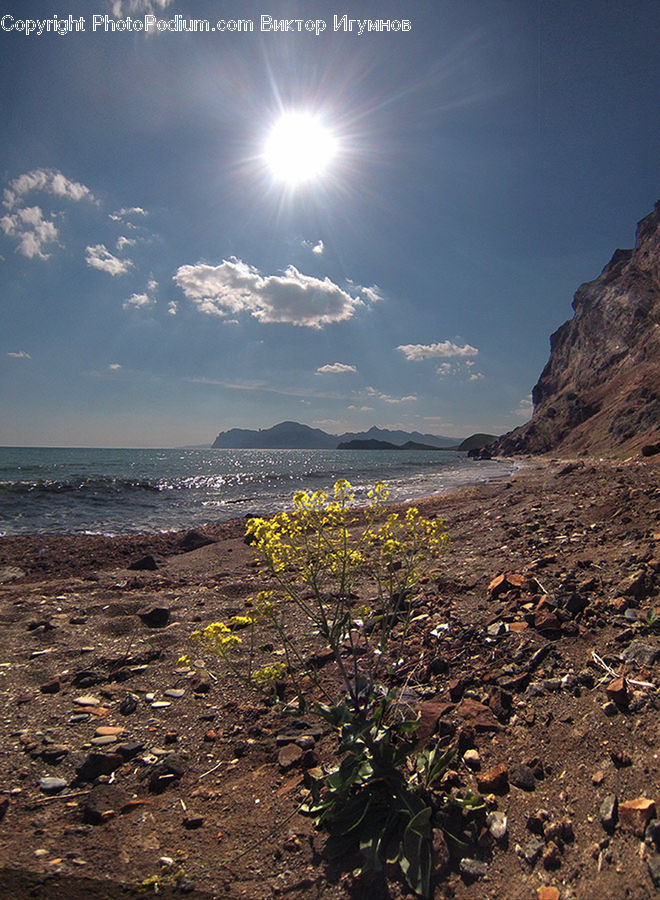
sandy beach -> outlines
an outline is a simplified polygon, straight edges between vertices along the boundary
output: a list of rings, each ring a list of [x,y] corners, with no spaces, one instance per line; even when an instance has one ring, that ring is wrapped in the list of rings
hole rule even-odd
[[[230,679],[219,662],[201,674],[176,662],[191,649],[190,632],[243,611],[245,599],[265,586],[246,541],[244,519],[193,532],[110,538],[95,536],[24,536],[0,538],[1,717],[0,832],[0,897],[137,897],[136,885],[160,882],[159,896],[286,898],[408,897],[406,886],[396,880],[356,878],[346,869],[328,867],[321,856],[322,838],[296,810],[305,796],[305,769],[334,762],[332,736],[315,733],[315,747],[288,765],[280,756],[283,717]],[[457,490],[416,504],[424,513],[443,516],[454,545],[419,589],[419,618],[409,635],[410,685],[417,693],[424,727],[455,739],[460,747],[451,783],[488,796],[488,809],[504,812],[509,826],[502,841],[483,833],[473,854],[486,868],[471,878],[454,861],[439,875],[435,897],[480,898],[648,898],[655,897],[653,836],[643,845],[646,823],[660,815],[659,709],[660,637],[650,612],[660,606],[660,467],[656,457],[625,460],[526,458],[512,477]],[[624,699],[611,686],[623,673],[630,679]],[[468,766],[460,755],[476,749],[480,763]],[[160,767],[168,786],[156,789],[153,774]],[[613,796],[619,808],[618,820],[605,814]],[[642,813],[630,801],[651,800]]]

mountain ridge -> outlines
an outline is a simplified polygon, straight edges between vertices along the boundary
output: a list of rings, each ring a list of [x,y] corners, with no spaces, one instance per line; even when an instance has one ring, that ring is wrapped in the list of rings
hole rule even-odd
[[[212,445],[216,449],[336,449],[340,443],[346,443],[354,441],[377,441],[399,446],[408,442],[427,445],[437,449],[446,449],[457,446],[462,442],[455,438],[397,430],[383,429],[373,426],[366,432],[349,432],[339,435],[332,435],[320,429],[311,427],[298,422],[284,421],[269,428],[256,430],[235,428],[219,433]]]

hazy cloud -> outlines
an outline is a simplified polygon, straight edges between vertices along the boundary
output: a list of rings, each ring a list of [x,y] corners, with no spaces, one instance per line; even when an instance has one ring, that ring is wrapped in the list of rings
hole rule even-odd
[[[118,222],[126,221],[127,219],[138,215],[143,216],[147,215],[146,211],[140,207],[125,207],[113,213],[109,214],[109,218],[113,221]]]
[[[125,274],[134,265],[131,261],[126,259],[122,260],[115,256],[106,248],[104,244],[99,244],[92,246],[86,246],[86,259],[87,265],[114,276]]]
[[[513,415],[524,420],[528,420],[533,414],[534,410],[534,406],[531,394],[527,394],[519,403],[518,407],[512,411]]]
[[[4,206],[11,210],[23,196],[33,191],[43,191],[55,196],[77,201],[85,199],[94,200],[93,194],[85,185],[70,180],[57,170],[43,169],[38,169],[23,174],[12,180],[4,191]]]
[[[358,369],[354,366],[337,362],[333,364],[327,364],[316,369],[317,374],[341,374],[356,373]]]
[[[413,344],[399,345],[396,349],[403,353],[406,359],[410,361],[418,361],[426,358],[443,357],[441,358],[464,357],[472,357],[478,354],[478,349],[468,344],[460,346],[448,340],[430,344]]]
[[[436,369],[437,374],[443,377],[452,374],[454,371],[454,366],[450,363],[446,362],[439,365]]]
[[[136,244],[136,239],[130,239],[124,236],[120,236],[117,240],[116,245],[116,249],[119,251],[123,251],[127,247],[132,246]]]
[[[303,274],[293,266],[289,266],[282,275],[263,275],[254,267],[232,256],[217,266],[202,264],[180,266],[173,278],[188,299],[192,300],[200,312],[224,317],[245,311],[263,323],[285,323],[297,326],[320,329],[329,324],[349,320],[364,303],[327,278],[321,279]]]
[[[121,364],[117,363],[113,363],[109,364],[108,369],[112,371],[118,371],[122,368]]]
[[[168,314],[172,316],[176,316],[178,312],[178,303],[175,301],[170,301],[168,304]]]
[[[401,397],[394,397],[388,394],[381,392],[370,386],[368,386],[365,391],[369,397],[377,399],[388,404],[397,404],[417,401],[418,399],[417,395],[408,395]]]
[[[473,382],[481,380],[485,378],[485,375],[481,372],[477,372],[475,373],[474,373],[469,376],[469,380]]]
[[[360,288],[360,291],[365,298],[370,302],[374,303],[382,301],[383,298],[379,288],[375,285],[368,287],[364,287]]]
[[[319,240],[317,244],[313,246],[312,251],[313,253],[318,255],[322,255],[324,251],[324,245],[322,240]]]
[[[26,351],[20,350],[22,351],[11,351],[7,353],[7,356],[18,359],[32,359],[31,355]]]
[[[39,258],[43,260],[48,259],[50,254],[44,252],[44,245],[57,242],[58,231],[52,219],[45,219],[41,208],[37,206],[16,209],[14,213],[8,214],[0,218],[0,226],[5,234],[17,239],[17,251],[27,258]]]

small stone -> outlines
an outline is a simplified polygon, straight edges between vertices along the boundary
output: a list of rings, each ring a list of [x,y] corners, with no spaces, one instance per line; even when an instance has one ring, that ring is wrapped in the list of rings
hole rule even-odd
[[[97,707],[101,705],[101,701],[97,698],[91,695],[83,695],[72,700],[73,704],[83,707]]]
[[[623,661],[629,663],[633,663],[650,669],[660,657],[660,647],[654,647],[640,640],[635,640],[625,649],[621,655]]]
[[[174,699],[178,699],[182,698],[185,694],[185,689],[175,689],[171,688],[164,691],[164,696],[166,696]]]
[[[178,738],[178,733],[175,731],[170,731],[165,734],[164,741],[166,745],[172,744],[177,742]]]
[[[600,817],[601,823],[604,829],[609,832],[613,831],[616,825],[618,818],[618,802],[616,794],[611,794],[605,797],[600,807]]]
[[[656,818],[651,820],[648,824],[645,833],[645,840],[648,845],[653,845],[654,843],[656,847],[660,848],[660,820]]]
[[[68,782],[62,778],[54,776],[45,776],[39,780],[39,786],[42,792],[46,794],[55,794],[67,787]]]
[[[617,677],[610,682],[605,690],[609,700],[613,702],[619,707],[624,707],[628,704],[630,697],[627,681],[624,677]]]
[[[163,628],[167,626],[170,620],[170,609],[160,606],[151,606],[138,613],[139,617],[146,626],[152,628]]]
[[[561,856],[559,848],[554,841],[550,841],[547,845],[542,855],[542,862],[544,867],[548,870],[558,868],[561,864]]]
[[[115,785],[105,784],[94,785],[83,804],[83,821],[92,825],[100,825],[116,815],[126,802],[127,797],[123,790]]]
[[[660,854],[656,853],[647,856],[647,866],[653,883],[656,890],[660,889]]]
[[[287,769],[301,761],[303,754],[303,749],[296,744],[290,743],[281,748],[278,754],[278,763],[282,769]]]
[[[17,580],[25,576],[25,571],[18,567],[14,566],[2,566],[0,569],[0,584],[7,584]]]
[[[114,752],[120,755],[125,762],[135,757],[144,750],[145,746],[144,743],[137,741],[126,741],[119,744],[114,748]]]
[[[119,708],[120,713],[125,716],[134,713],[138,706],[139,702],[138,698],[134,694],[128,693],[121,702]]]
[[[124,732],[126,730],[119,726],[98,726],[95,732],[95,736],[101,736],[118,735]]]
[[[171,706],[171,702],[167,701],[156,701],[151,703],[151,709],[162,709]]]
[[[487,875],[488,868],[485,862],[469,858],[463,858],[460,862],[459,867],[460,871],[464,878],[471,880],[481,879]]]
[[[543,841],[537,837],[529,841],[525,846],[523,850],[523,854],[526,861],[532,866],[536,863],[543,851],[545,845]]]
[[[118,768],[124,761],[122,756],[117,753],[112,753],[108,754],[96,751],[92,751],[77,769],[77,781],[88,783],[93,781],[101,775],[109,775]]]
[[[466,766],[472,771],[479,771],[481,766],[481,761],[479,753],[476,749],[468,749],[463,756],[463,760]]]
[[[149,773],[149,790],[153,793],[160,793],[166,789],[179,781],[185,772],[185,766],[183,760],[179,755],[172,753],[163,760],[154,766]]]
[[[211,688],[211,681],[207,672],[197,672],[195,676],[192,678],[191,683],[194,693],[199,694],[205,694],[210,692]]]
[[[91,739],[91,744],[96,747],[101,747],[116,743],[117,741],[117,735],[101,735]]]
[[[655,815],[655,801],[642,797],[633,800],[624,802],[619,804],[619,818],[622,828],[631,831],[639,837],[643,837],[648,823]]]
[[[606,716],[611,717],[617,715],[618,711],[617,705],[613,701],[608,701],[602,706],[602,710]]]
[[[592,776],[592,782],[595,786],[599,786],[604,781],[606,777],[606,773],[602,770],[597,770]]]
[[[152,555],[148,554],[130,564],[127,568],[133,571],[154,571],[158,569],[158,564]]]
[[[527,765],[515,763],[509,767],[508,777],[510,784],[527,791],[532,791],[535,787],[535,776],[531,769]]]
[[[486,820],[486,824],[492,837],[499,842],[504,839],[507,833],[508,823],[507,816],[502,812],[498,811],[494,811],[487,816]]]
[[[478,788],[481,793],[505,793],[508,789],[508,767],[504,764],[500,764],[485,772],[476,776]]]
[[[55,678],[41,685],[40,688],[41,693],[48,694],[54,694],[59,692],[61,688],[61,682],[59,678]]]
[[[552,886],[542,886],[537,889],[537,900],[560,900],[560,893],[558,887]]]
[[[204,823],[205,819],[203,815],[193,813],[189,811],[183,819],[182,823],[185,828],[189,830],[193,830],[201,827]]]
[[[69,749],[66,745],[52,744],[43,748],[40,754],[41,758],[45,761],[52,764],[58,763],[69,753]]]

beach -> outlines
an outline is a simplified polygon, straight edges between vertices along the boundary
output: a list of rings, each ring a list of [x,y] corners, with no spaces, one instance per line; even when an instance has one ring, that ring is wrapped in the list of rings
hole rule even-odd
[[[322,838],[296,810],[306,795],[305,768],[334,763],[332,736],[315,732],[313,746],[291,763],[281,759],[282,716],[231,679],[218,661],[203,672],[180,664],[182,654],[194,654],[191,632],[244,611],[245,601],[267,585],[245,536],[245,517],[188,531],[129,535],[19,535],[0,538],[0,670],[2,773],[0,777],[0,897],[137,897],[136,885],[160,880],[159,896],[284,898],[408,897],[404,884],[328,866],[321,857]],[[455,861],[440,870],[435,896],[462,898],[652,898],[657,851],[652,838],[639,850],[647,822],[660,815],[659,711],[660,637],[651,612],[660,606],[660,468],[656,457],[617,460],[523,458],[513,474],[417,501],[421,513],[444,518],[453,544],[420,586],[418,616],[408,636],[406,657],[424,728],[459,742],[451,784],[486,797],[488,811],[506,814],[506,835],[497,841],[485,829],[471,853],[480,864],[471,875]],[[167,788],[154,790],[155,767],[166,766]],[[613,796],[619,809],[618,821],[604,816]],[[624,673],[629,681],[618,694],[611,685]],[[629,801],[654,802],[641,814]]]

